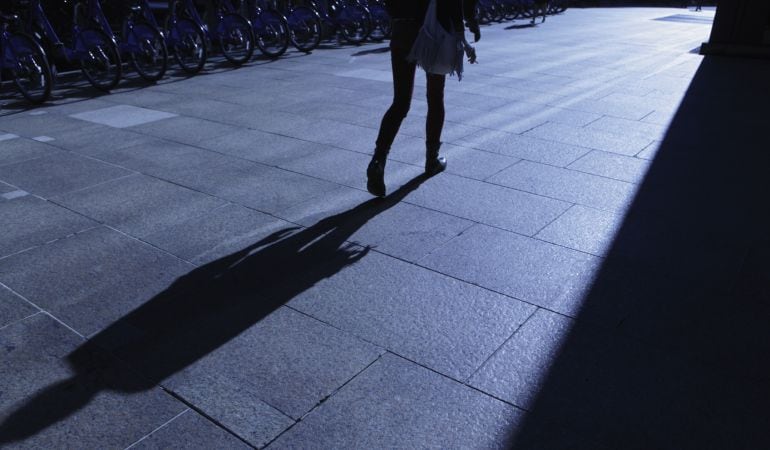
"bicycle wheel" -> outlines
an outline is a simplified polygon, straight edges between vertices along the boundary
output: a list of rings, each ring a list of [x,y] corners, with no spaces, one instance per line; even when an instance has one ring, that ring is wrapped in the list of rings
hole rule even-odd
[[[147,81],[152,82],[156,82],[162,78],[167,70],[168,62],[168,51],[162,34],[152,25],[143,23],[135,23],[132,28],[124,25],[124,29],[130,30],[126,37],[129,48],[129,56],[131,64],[140,76]]]
[[[372,18],[372,28],[369,37],[374,41],[379,42],[390,37],[392,29],[390,17],[384,9],[380,6],[372,6],[370,10]]]
[[[81,70],[90,83],[99,90],[108,91],[114,88],[120,80],[122,75],[122,63],[116,43],[101,29],[89,28],[81,31],[76,38],[76,55],[80,62]]]
[[[289,30],[287,20],[275,11],[267,10],[262,10],[252,23],[253,27],[256,45],[264,55],[273,58],[279,57],[285,53],[290,43],[291,34]]]
[[[201,71],[206,63],[208,55],[208,50],[205,35],[202,29],[194,22],[188,19],[181,18],[172,23],[168,18],[166,24],[167,46],[173,54],[176,61],[183,70],[190,74],[195,74]]]
[[[50,96],[53,77],[50,66],[42,49],[30,36],[15,33],[8,36],[6,55],[15,63],[10,69],[14,84],[23,96],[29,101],[36,104],[44,103]]]
[[[254,35],[250,22],[241,15],[234,13],[227,13],[223,18],[217,28],[216,38],[226,59],[233,64],[237,65],[241,65],[250,60],[253,55],[254,49]]]
[[[315,49],[320,45],[322,34],[321,20],[317,13],[312,9],[306,6],[299,6],[292,9],[287,18],[291,33],[291,39],[292,45],[302,52],[309,52]]]
[[[337,20],[340,28],[341,33],[344,39],[350,43],[357,45],[363,42],[370,34],[372,29],[371,16],[368,10],[357,4],[352,4],[344,6]]]

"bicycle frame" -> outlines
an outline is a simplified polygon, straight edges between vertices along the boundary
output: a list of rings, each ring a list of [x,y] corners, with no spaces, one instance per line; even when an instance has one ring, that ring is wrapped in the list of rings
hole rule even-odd
[[[88,55],[88,49],[83,47],[81,41],[76,37],[81,33],[81,28],[77,22],[77,16],[79,3],[75,5],[76,10],[72,25],[72,32],[73,40],[72,47],[67,47],[61,40],[53,28],[42,7],[40,0],[30,0],[29,7],[29,16],[27,25],[27,29],[34,34],[35,27],[42,33],[41,37],[47,40],[59,53],[57,56],[62,58],[69,63],[81,59],[81,57]]]

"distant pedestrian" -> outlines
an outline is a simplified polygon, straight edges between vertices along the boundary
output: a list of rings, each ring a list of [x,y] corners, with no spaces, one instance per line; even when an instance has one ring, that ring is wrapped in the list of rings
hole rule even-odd
[[[702,10],[702,6],[703,0],[697,0],[697,2],[696,6],[695,11],[700,11]]]
[[[392,35],[390,45],[394,95],[392,104],[383,117],[379,130],[373,157],[367,169],[367,190],[375,196],[385,196],[384,170],[388,153],[403,120],[408,114],[413,93],[416,63],[408,61],[408,57],[426,16],[430,0],[385,0],[385,6],[392,19]],[[444,103],[444,90],[446,75],[442,75],[427,73],[427,96],[428,110],[426,122],[426,151],[425,174],[434,175],[443,171],[446,167],[446,159],[439,156],[445,114]],[[457,33],[464,33],[465,25],[473,33],[475,42],[480,39],[480,31],[475,16],[476,0],[439,0],[436,8],[438,21],[445,30]]]

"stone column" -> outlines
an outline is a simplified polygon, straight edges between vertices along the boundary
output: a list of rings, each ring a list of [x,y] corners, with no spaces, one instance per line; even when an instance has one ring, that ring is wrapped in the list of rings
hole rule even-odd
[[[770,13],[770,0],[719,0],[716,15],[709,42],[702,45],[701,54],[711,54],[745,56],[766,57],[770,58],[770,43],[767,38]]]

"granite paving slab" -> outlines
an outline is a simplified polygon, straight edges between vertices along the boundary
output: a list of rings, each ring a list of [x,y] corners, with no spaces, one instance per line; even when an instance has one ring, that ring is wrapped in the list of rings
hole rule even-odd
[[[97,185],[104,182],[130,175],[133,172],[89,158],[67,152],[63,152],[10,165],[0,166],[0,179],[36,195],[47,198]]]
[[[247,449],[252,448],[233,435],[199,414],[188,409],[160,428],[128,447],[132,449],[182,450],[196,447],[203,448],[232,449]]]
[[[154,122],[175,117],[176,114],[128,105],[118,105],[110,107],[72,114],[71,117],[81,120],[117,128],[125,128]]]
[[[211,210],[206,213],[184,218],[173,224],[146,235],[143,240],[196,265],[206,264],[249,247],[275,231],[292,227],[292,224],[253,210],[232,204],[228,204]]]
[[[76,192],[55,197],[55,202],[118,230],[138,238],[143,238],[150,234],[160,232],[192,218],[207,214],[226,203],[225,201],[166,182],[138,174],[103,183],[93,188],[82,189]]]
[[[526,410],[531,409],[539,391],[543,386],[552,363],[557,357],[563,343],[567,340],[573,320],[561,315],[539,308],[529,319],[468,381],[471,386]]]
[[[326,150],[328,146],[299,139],[261,131],[247,129],[214,138],[201,141],[195,144],[200,147],[236,157],[268,165],[277,166]]]
[[[50,155],[57,153],[57,149],[50,145],[33,140],[24,138],[16,137],[3,140],[1,135],[0,138],[0,166],[18,163],[37,158]]]
[[[641,158],[625,156],[601,151],[593,151],[567,166],[571,169],[637,184],[642,183],[651,163]]]
[[[184,405],[157,388],[144,386],[131,371],[114,359],[93,353],[83,347],[83,339],[46,314],[41,313],[0,329],[0,346],[4,349],[0,361],[0,377],[3,381],[3,395],[0,399],[0,444],[32,448],[56,448],[69,447],[74,442],[83,447],[125,447],[162,425],[185,409]]]
[[[630,183],[566,169],[546,165],[528,161],[522,161],[490,178],[489,182],[549,197],[613,212],[620,213],[626,210],[632,203],[636,190],[636,186]]]
[[[482,223],[528,235],[533,235],[555,219],[570,207],[569,203],[492,184],[446,174],[442,174],[431,179],[407,197],[407,201],[413,204]],[[511,167],[516,167],[520,162]]]
[[[29,248],[47,243],[79,232],[98,225],[96,222],[86,217],[34,196],[26,195],[0,202],[0,229],[4,230],[0,237],[0,258]]]
[[[601,265],[601,260],[594,256],[484,225],[476,225],[420,262],[426,267],[479,286],[570,316],[575,316],[581,309],[583,297]]]
[[[306,414],[378,358],[383,350],[288,308],[280,308],[229,342],[163,383],[165,387],[191,402],[211,417],[254,445],[263,446]],[[252,405],[270,406],[273,416],[272,421],[282,425],[271,430],[260,430],[260,416],[250,417]]]
[[[399,200],[415,189],[419,189],[423,179],[417,177],[394,191],[385,200],[373,199],[368,193],[354,192],[343,189],[330,195],[330,202],[307,201],[276,214],[294,223],[309,227],[328,220],[338,223],[338,230],[344,230],[346,241],[370,247],[377,251],[409,261],[415,262],[439,246],[455,237],[471,226],[472,222],[462,219],[405,203],[399,203]]]
[[[526,132],[525,135],[563,143],[630,156],[634,155],[649,145],[653,139],[628,135],[610,133],[586,127],[580,128],[567,125],[552,123],[546,123]]]
[[[153,140],[153,138],[128,130],[110,127],[102,125],[89,125],[83,128],[56,132],[51,133],[55,139],[50,145],[77,153],[90,156],[97,157],[115,150],[133,146]]]
[[[323,276],[323,267],[301,276],[309,288],[295,296],[289,302],[290,306],[323,321],[449,376],[460,379],[468,376],[534,311],[533,307],[505,297],[390,257],[370,252],[353,264],[331,275]],[[279,288],[273,297],[283,298],[287,295]],[[352,291],[348,286],[357,286]]]
[[[615,236],[619,231],[624,218],[609,212],[579,205],[575,205],[539,232],[535,237],[559,245],[602,257],[610,250]]]
[[[279,438],[269,448],[434,448],[483,449],[508,448],[508,439],[522,419],[522,411],[393,355],[386,354],[293,428]]]
[[[273,213],[287,208],[304,200],[321,197],[337,188],[339,185],[303,175],[244,161],[228,162],[222,164],[182,170],[166,175],[168,179],[182,185],[262,212]]]
[[[0,260],[0,282],[57,317],[82,334],[87,336],[108,325],[167,287],[175,278],[188,272],[192,266],[158,250],[115,231],[100,227]]]
[[[504,155],[557,166],[566,166],[591,150],[587,148],[566,144],[562,144],[542,139],[494,130],[484,130],[453,143]]]
[[[0,285],[0,329],[1,329],[15,322],[22,320],[39,312],[40,310],[2,285]]]
[[[191,145],[195,145],[200,141],[214,138],[236,132],[239,128],[215,121],[183,116],[179,116],[161,121],[142,124],[132,127],[131,130],[140,133],[180,143]]]
[[[605,116],[592,122],[585,127],[589,129],[595,129],[626,136],[632,136],[654,140],[661,140],[665,137],[666,127],[645,122],[623,119]]]

